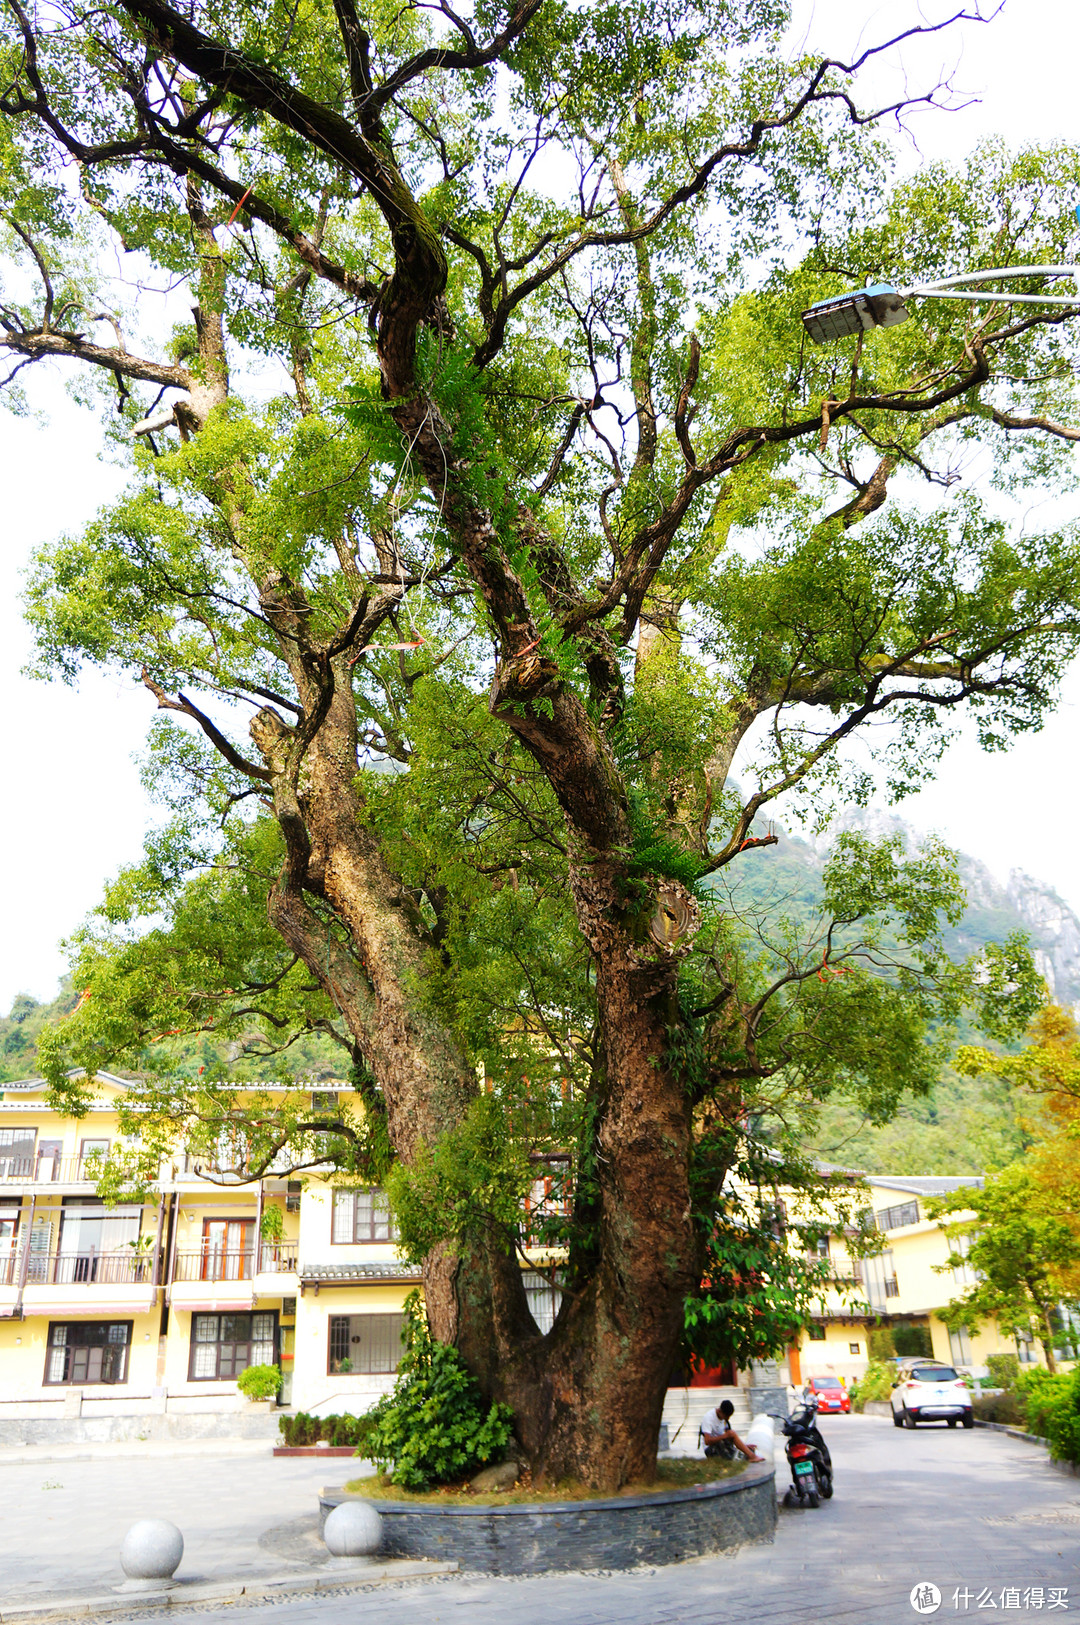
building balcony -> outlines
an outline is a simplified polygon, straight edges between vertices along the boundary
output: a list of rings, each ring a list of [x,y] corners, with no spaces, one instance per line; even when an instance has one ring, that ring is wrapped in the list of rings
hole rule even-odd
[[[153,1282],[154,1258],[128,1249],[117,1251],[88,1250],[79,1252],[29,1253],[25,1278],[27,1286],[45,1285],[81,1286],[131,1284],[149,1285]]]
[[[297,1266],[297,1246],[284,1243],[265,1243],[258,1249],[229,1250],[201,1250],[197,1252],[178,1252],[174,1260],[171,1280],[178,1283],[205,1282],[249,1281],[256,1275],[296,1274]]]
[[[56,1156],[39,1154],[31,1157],[0,1157],[0,1189],[10,1189],[15,1187],[66,1186],[78,1185],[95,1186],[105,1166],[101,1156]]]

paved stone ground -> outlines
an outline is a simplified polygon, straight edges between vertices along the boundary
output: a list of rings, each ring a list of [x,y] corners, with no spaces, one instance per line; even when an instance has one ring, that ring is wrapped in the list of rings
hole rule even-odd
[[[1053,1614],[1080,1613],[1080,1480],[1050,1470],[1043,1450],[999,1434],[938,1428],[901,1432],[879,1418],[834,1417],[823,1422],[836,1463],[836,1497],[817,1510],[782,1510],[775,1545],[749,1549],[735,1556],[631,1574],[553,1576],[516,1580],[467,1577],[318,1598],[200,1607],[199,1625],[217,1625],[240,1615],[247,1625],[381,1625],[751,1625],[915,1625],[908,1594],[917,1582],[933,1581],[943,1594],[935,1622]],[[287,1523],[296,1534],[295,1559],[302,1562],[306,1542],[299,1534],[315,1487],[333,1479],[340,1465],[294,1458],[219,1462],[207,1457],[201,1477],[192,1462],[73,1463],[49,1473],[71,1487],[46,1491],[37,1471],[6,1469],[0,1592],[15,1591],[13,1565],[24,1578],[38,1568],[42,1592],[105,1579],[121,1534],[135,1514],[173,1516],[189,1540],[181,1574],[224,1574],[228,1531],[238,1538],[233,1572],[267,1572],[258,1536]],[[1051,1588],[1067,1591],[1068,1609],[1050,1609]],[[271,1567],[282,1570],[280,1537],[270,1537]],[[1042,1608],[1034,1608],[1030,1588],[1042,1589]],[[85,1565],[95,1541],[99,1548],[92,1571]]]
[[[185,1551],[180,1572],[185,1578],[220,1579],[281,1573],[293,1565],[259,1546],[259,1539],[269,1528],[313,1513],[320,1487],[352,1471],[351,1459],[274,1458],[268,1443],[256,1454],[223,1454],[208,1440],[200,1455],[166,1455],[148,1445],[144,1455],[104,1455],[66,1460],[35,1460],[36,1447],[6,1452],[0,1468],[3,1497],[0,1526],[0,1615],[3,1601],[30,1601],[44,1594],[102,1590],[123,1580],[118,1558],[120,1544],[129,1526],[140,1517],[163,1517],[177,1524],[185,1537]]]

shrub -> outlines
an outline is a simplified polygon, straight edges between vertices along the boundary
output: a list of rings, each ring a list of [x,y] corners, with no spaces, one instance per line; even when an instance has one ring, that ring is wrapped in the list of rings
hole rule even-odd
[[[334,1446],[350,1446],[360,1455],[369,1456],[368,1440],[374,1425],[372,1414],[357,1416],[347,1414],[316,1417],[307,1413],[299,1412],[292,1416],[281,1416],[279,1426],[284,1443],[291,1447],[312,1446],[323,1440]]]
[[[1019,1382],[1026,1404],[1027,1426],[1029,1431],[1047,1439],[1053,1459],[1080,1465],[1080,1368],[1069,1373],[1052,1376],[1041,1367],[1022,1373]]]
[[[853,1410],[861,1413],[867,1401],[887,1401],[890,1397],[896,1376],[896,1371],[894,1365],[881,1362],[871,1362],[862,1378],[852,1385],[849,1391]]]
[[[502,1455],[512,1435],[512,1411],[502,1403],[486,1406],[478,1387],[456,1349],[433,1340],[414,1293],[407,1302],[402,1336],[406,1349],[393,1392],[381,1399],[370,1414],[374,1425],[366,1447],[371,1459],[396,1483],[410,1490],[423,1490],[434,1484],[458,1481],[474,1468]]]
[[[893,1329],[896,1354],[903,1358],[915,1357],[933,1359],[933,1348],[929,1326],[913,1323],[897,1324]]]
[[[868,1346],[870,1361],[875,1363],[890,1360],[897,1352],[894,1340],[894,1333],[892,1328],[888,1326],[877,1326],[870,1329]]]
[[[258,1400],[276,1398],[282,1385],[282,1374],[278,1365],[252,1365],[240,1373],[236,1383],[240,1391],[252,1400]]]
[[[1026,1427],[1025,1405],[1022,1396],[1012,1391],[1006,1391],[999,1394],[975,1394],[972,1401],[974,1416],[980,1420],[1012,1426]]]
[[[1012,1353],[1000,1353],[987,1356],[986,1362],[992,1386],[1015,1392],[1018,1387],[1020,1368],[1018,1357]]]

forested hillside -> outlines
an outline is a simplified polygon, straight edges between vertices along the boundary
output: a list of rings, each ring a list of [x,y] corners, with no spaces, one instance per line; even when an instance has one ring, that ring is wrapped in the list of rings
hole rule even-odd
[[[911,1175],[997,1171],[1018,1156],[1026,1145],[1012,1088],[995,1080],[962,1078],[947,1066],[931,1096],[906,1100],[891,1123],[875,1129],[844,1095],[835,1095],[822,1107],[811,1147],[824,1158],[869,1171]],[[959,867],[969,901],[960,926],[944,930],[947,951],[958,960],[1019,930],[1026,934],[1053,999],[1069,1007],[1080,1001],[1080,921],[1066,902],[1049,886],[1015,870],[1003,886],[979,860],[960,853]],[[775,826],[779,843],[739,869],[731,896],[736,907],[762,930],[780,916],[811,919],[819,899],[821,874],[836,829],[822,842],[795,837]],[[919,842],[916,833],[899,818],[880,812],[848,813],[835,828],[858,828],[877,838],[900,834],[909,848]]]
[[[144,1059],[149,1068],[192,1078],[202,1068],[206,1077],[264,1081],[300,1079],[320,1082],[343,1076],[348,1060],[337,1046],[319,1034],[304,1034],[283,1050],[254,1026],[241,1040],[220,1041],[211,1029],[192,1038],[166,1039],[147,1048]],[[37,1069],[37,1039],[44,1026],[75,1008],[79,996],[65,977],[57,998],[48,1003],[38,1002],[23,993],[16,997],[7,1016],[0,1018],[0,1091],[4,1082],[35,1076]]]

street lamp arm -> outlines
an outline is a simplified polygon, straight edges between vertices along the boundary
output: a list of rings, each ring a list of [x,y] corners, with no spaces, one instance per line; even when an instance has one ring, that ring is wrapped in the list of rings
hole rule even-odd
[[[1080,292],[1071,297],[1031,294],[1015,294],[1004,292],[968,291],[956,290],[915,289],[907,291],[907,297],[987,303],[999,303],[1008,304],[1025,303],[1043,306],[1058,306],[1074,308],[1080,305]]]
[[[1023,276],[1065,276],[1075,279],[1080,275],[1080,266],[1071,264],[1047,266],[1031,265],[990,269],[977,272],[971,272],[915,285],[899,290],[901,297],[922,296],[936,291],[959,287],[966,284]],[[1039,296],[1017,296],[1012,297],[1039,297]]]

